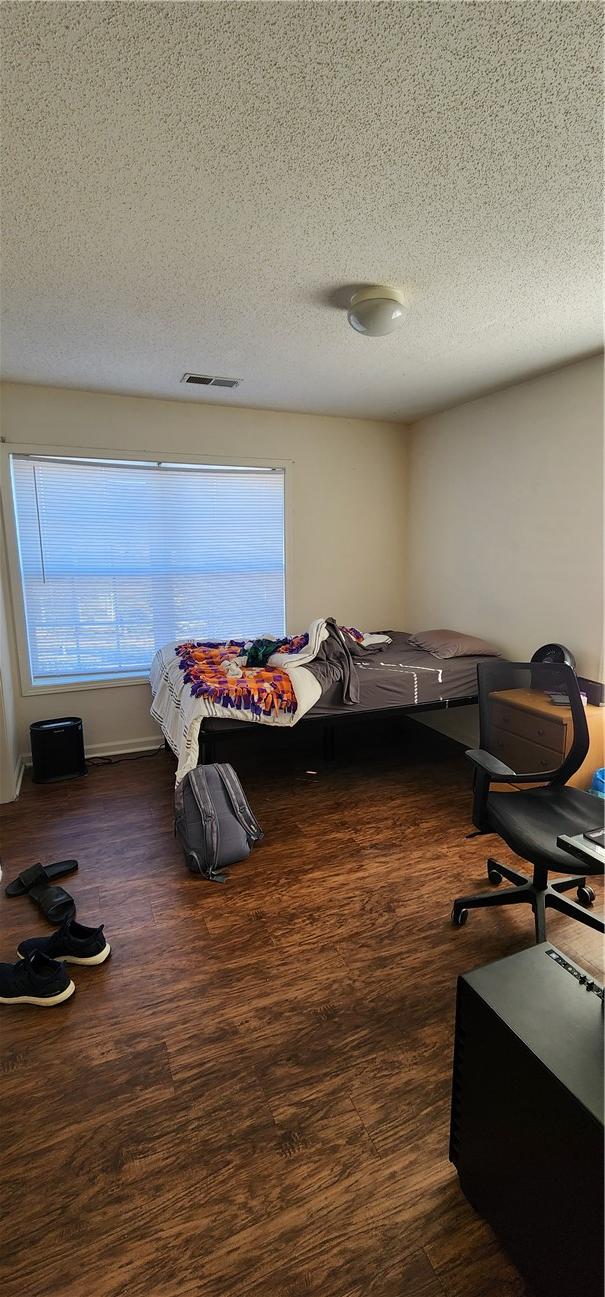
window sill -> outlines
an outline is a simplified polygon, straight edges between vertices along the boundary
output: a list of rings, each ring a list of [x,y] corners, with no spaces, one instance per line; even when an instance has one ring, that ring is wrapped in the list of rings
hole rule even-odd
[[[23,697],[49,694],[68,693],[86,690],[94,690],[127,686],[149,685],[149,678],[146,674],[126,677],[122,676],[113,678],[103,677],[98,678],[90,677],[74,678],[67,680],[63,678],[51,679],[39,683],[22,685],[21,692]]]

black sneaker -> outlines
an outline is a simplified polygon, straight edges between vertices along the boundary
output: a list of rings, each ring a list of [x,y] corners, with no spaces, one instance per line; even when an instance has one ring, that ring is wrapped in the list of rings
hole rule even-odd
[[[69,963],[84,965],[96,965],[106,961],[111,949],[103,934],[103,925],[97,928],[87,927],[68,917],[57,931],[48,936],[27,939],[19,944],[16,951],[22,960],[35,952],[40,952],[51,959]]]
[[[75,987],[63,964],[49,958],[43,953],[36,951],[14,965],[6,963],[0,963],[0,1004],[30,1004],[48,1007],[58,1004],[67,999],[74,993]]]

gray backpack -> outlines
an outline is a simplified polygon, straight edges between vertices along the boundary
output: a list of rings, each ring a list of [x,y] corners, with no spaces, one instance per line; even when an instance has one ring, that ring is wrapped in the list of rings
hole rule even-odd
[[[216,763],[199,766],[184,777],[177,786],[175,794],[175,834],[183,848],[187,865],[191,872],[217,882],[225,881],[224,867],[248,857],[254,843],[261,840],[264,835],[249,805],[237,775],[230,764]]]

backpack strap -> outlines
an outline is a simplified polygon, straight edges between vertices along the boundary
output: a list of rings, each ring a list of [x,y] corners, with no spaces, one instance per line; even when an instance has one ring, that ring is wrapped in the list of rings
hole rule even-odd
[[[245,795],[241,784],[232,766],[227,763],[216,763],[214,767],[218,774],[224,787],[236,817],[246,833],[249,843],[260,841],[264,838],[263,832],[253,813]]]
[[[209,792],[205,770],[204,766],[198,766],[188,774],[191,789],[200,813],[205,842],[205,857],[207,864],[207,876],[219,878],[217,871],[219,848],[219,826],[215,808]]]

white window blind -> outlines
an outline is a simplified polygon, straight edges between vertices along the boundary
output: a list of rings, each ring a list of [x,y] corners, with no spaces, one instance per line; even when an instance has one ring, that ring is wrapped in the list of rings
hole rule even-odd
[[[102,678],[147,674],[155,649],[171,640],[240,638],[285,633],[284,470],[171,465],[12,455],[11,468],[32,683],[71,679]]]

